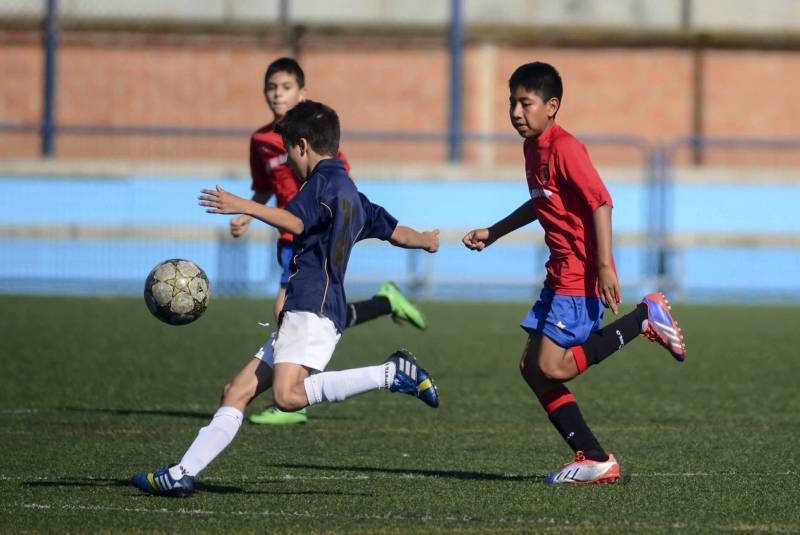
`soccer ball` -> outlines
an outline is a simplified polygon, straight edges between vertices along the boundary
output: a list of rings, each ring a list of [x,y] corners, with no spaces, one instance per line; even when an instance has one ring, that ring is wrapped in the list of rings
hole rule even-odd
[[[158,319],[171,325],[184,325],[192,322],[199,318],[207,308],[210,298],[210,284],[205,272],[193,262],[183,259],[169,259],[155,266],[146,279],[144,290],[145,302],[150,312]]]

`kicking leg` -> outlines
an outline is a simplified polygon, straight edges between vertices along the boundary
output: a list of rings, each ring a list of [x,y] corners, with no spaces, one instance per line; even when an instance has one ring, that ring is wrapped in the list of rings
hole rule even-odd
[[[432,407],[438,407],[438,389],[427,371],[419,366],[415,358],[407,350],[399,350],[393,354],[381,365],[337,371],[324,372],[308,376],[304,379],[305,401],[311,405],[327,402],[339,402],[353,396],[375,390],[386,390],[408,394],[416,397]],[[295,390],[296,400],[301,401],[299,391]],[[276,381],[276,400],[278,384]]]
[[[588,367],[598,364],[621,349],[641,334],[643,322],[647,327],[648,313],[648,306],[647,302],[642,302],[631,312],[591,334],[583,344],[574,346],[568,349],[562,348],[545,336],[542,342],[543,348],[539,365],[544,374],[551,379],[564,382],[570,380],[579,374],[585,372]],[[673,352],[672,340],[663,343],[659,337],[659,342]],[[656,332],[654,327],[650,327],[646,334],[650,331]],[[680,333],[676,323],[674,332]],[[671,326],[673,322],[670,316],[669,322]],[[656,309],[661,312],[661,307]],[[682,348],[682,337],[680,343]]]

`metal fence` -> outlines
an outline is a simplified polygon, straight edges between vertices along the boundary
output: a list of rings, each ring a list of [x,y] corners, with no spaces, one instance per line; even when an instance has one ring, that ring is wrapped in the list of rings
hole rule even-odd
[[[209,176],[204,179],[166,177],[152,172],[133,174],[117,172],[78,177],[68,172],[46,177],[27,174],[0,176],[4,194],[0,201],[0,292],[137,294],[144,276],[157,261],[177,256],[192,258],[209,271],[217,295],[270,295],[277,287],[278,272],[274,256],[274,232],[254,227],[246,240],[235,240],[227,233],[225,218],[206,215],[194,203],[199,188],[217,182],[244,195],[250,186],[246,177]],[[682,152],[699,143],[737,158],[772,151],[791,151],[800,148],[800,140],[684,139],[653,148],[634,138],[587,138],[592,143],[637,147],[646,158],[634,181],[611,174],[604,176],[615,200],[615,255],[627,296],[659,287],[684,300],[797,301],[800,297],[800,222],[794,216],[794,201],[800,197],[800,168],[720,167],[716,170],[678,165]],[[523,180],[436,181],[420,176],[394,180],[359,177],[359,187],[405,222],[421,228],[442,228],[442,251],[436,255],[395,249],[382,244],[366,242],[355,249],[347,279],[355,294],[368,294],[384,278],[393,278],[420,297],[439,299],[493,299],[530,300],[543,280],[547,253],[539,228],[524,229],[505,238],[482,254],[469,256],[459,241],[465,230],[494,222],[522,203],[526,192]],[[47,210],[31,211],[30,199]]]

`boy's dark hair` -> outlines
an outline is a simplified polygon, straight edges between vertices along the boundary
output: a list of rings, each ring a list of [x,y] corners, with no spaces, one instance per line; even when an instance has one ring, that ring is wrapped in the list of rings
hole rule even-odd
[[[522,87],[528,91],[536,93],[544,102],[548,102],[552,98],[557,98],[561,103],[563,92],[563,84],[559,73],[552,65],[541,62],[533,62],[522,65],[516,69],[509,79],[509,88],[512,93],[517,87]]]
[[[331,108],[321,103],[309,100],[297,104],[284,115],[275,125],[275,132],[282,136],[284,143],[287,147],[297,145],[301,138],[305,138],[313,150],[319,154],[334,157],[338,154],[340,139],[340,125],[337,113]]]
[[[266,91],[269,78],[273,75],[279,72],[285,72],[295,77],[300,89],[304,88],[305,82],[304,73],[298,62],[295,59],[287,57],[281,57],[270,64],[267,69],[264,78],[264,90]]]

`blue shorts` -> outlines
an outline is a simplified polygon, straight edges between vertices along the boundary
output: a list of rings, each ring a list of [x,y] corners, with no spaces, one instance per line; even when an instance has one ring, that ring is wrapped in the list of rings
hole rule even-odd
[[[290,265],[295,251],[293,242],[285,240],[279,240],[277,246],[277,259],[282,271],[280,279],[280,285],[283,289],[288,285],[290,273]]]
[[[568,348],[583,344],[588,338],[590,334],[601,327],[603,318],[604,306],[598,297],[567,296],[557,294],[550,288],[544,287],[541,292],[538,300],[530,310],[520,324],[522,328],[528,332],[540,332],[562,347]]]

